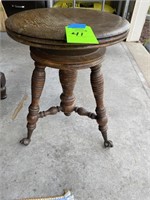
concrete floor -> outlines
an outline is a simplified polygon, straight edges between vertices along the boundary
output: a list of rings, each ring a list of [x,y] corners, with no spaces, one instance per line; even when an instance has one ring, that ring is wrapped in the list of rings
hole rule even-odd
[[[102,70],[105,78],[105,103],[109,120],[109,137],[114,143],[114,147],[106,150],[103,146],[103,140],[97,126],[96,122],[86,117],[82,117],[74,113],[69,117],[64,116],[62,112],[54,116],[48,116],[38,121],[37,127],[33,134],[32,141],[29,146],[26,147],[19,144],[19,140],[26,135],[26,116],[28,112],[28,106],[30,103],[30,80],[33,68],[33,61],[30,59],[28,47],[11,40],[5,33],[1,33],[0,38],[0,71],[5,73],[7,80],[7,92],[8,96],[6,100],[0,101],[0,160],[0,200],[15,200],[30,197],[37,197],[63,194],[63,189],[71,189],[75,197],[75,200],[150,200],[150,158],[149,154],[150,150],[150,90],[143,78],[139,75],[139,70],[137,65],[124,42],[108,48]],[[59,96],[61,92],[57,70],[48,68],[45,88],[41,100],[41,110],[45,110],[53,105],[59,105]],[[91,90],[89,78],[89,70],[80,70],[78,76],[78,80],[76,85],[75,92],[77,99],[77,106],[82,106],[86,108],[90,111],[94,111],[95,107],[94,99]],[[23,106],[15,117],[14,113],[20,102],[23,102]]]

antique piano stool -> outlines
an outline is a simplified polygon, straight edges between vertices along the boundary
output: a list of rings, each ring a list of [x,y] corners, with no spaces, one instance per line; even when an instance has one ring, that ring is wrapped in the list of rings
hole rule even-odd
[[[103,100],[104,84],[102,73],[100,69],[107,46],[117,43],[125,39],[127,35],[129,27],[129,23],[124,19],[118,16],[109,13],[86,9],[70,8],[43,8],[32,10],[24,11],[11,16],[6,21],[6,27],[8,35],[15,40],[22,43],[30,46],[31,57],[35,62],[35,68],[32,77],[32,101],[29,107],[29,112],[27,118],[27,128],[28,130],[27,137],[21,140],[22,144],[26,145],[30,144],[32,132],[36,127],[37,120],[48,115],[53,115],[61,111],[67,116],[68,116],[74,111],[80,115],[86,116],[97,121],[100,130],[104,139],[104,147],[112,147],[113,145],[111,141],[107,139],[107,118]],[[60,96],[61,101],[60,106],[55,106],[50,108],[46,111],[39,111],[39,101],[44,86],[45,78],[45,68],[47,67],[55,68],[59,69],[59,77],[63,92]],[[90,68],[91,72],[90,79],[94,97],[95,97],[96,105],[95,113],[88,112],[84,108],[75,106],[75,97],[73,92],[77,77],[77,71],[80,69],[85,69]],[[66,43],[65,26],[74,23],[84,23],[91,27],[95,34],[100,44],[70,44]]]

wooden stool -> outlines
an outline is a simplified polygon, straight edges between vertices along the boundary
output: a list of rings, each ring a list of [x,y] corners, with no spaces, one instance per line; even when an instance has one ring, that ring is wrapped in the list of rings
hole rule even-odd
[[[80,115],[88,116],[88,117],[97,121],[100,130],[104,139],[104,147],[113,147],[112,142],[107,139],[107,118],[103,100],[104,84],[103,76],[100,70],[101,65],[105,52],[106,46],[108,46],[119,42],[125,39],[127,35],[129,27],[129,23],[120,17],[112,14],[93,10],[69,8],[65,9],[57,8],[52,8],[50,9],[38,9],[22,12],[9,17],[6,22],[6,27],[8,35],[17,41],[30,46],[31,56],[35,63],[35,68],[32,77],[32,101],[29,107],[29,113],[27,117],[27,128],[28,130],[27,137],[21,140],[21,144],[28,145],[30,142],[32,133],[36,126],[38,119],[49,115],[53,115],[61,111],[68,116],[74,111]],[[45,78],[45,67],[50,67],[59,69],[59,77],[63,92],[60,96],[61,101],[60,106],[55,106],[50,108],[46,111],[39,112],[39,101],[44,86]],[[76,81],[78,69],[85,69],[90,67],[91,71],[91,84],[96,103],[95,113],[88,112],[88,111],[81,107],[76,107],[75,102],[75,98],[73,91]],[[83,44],[67,44],[65,36],[65,26],[72,23],[84,23],[92,28],[99,42],[99,45]]]

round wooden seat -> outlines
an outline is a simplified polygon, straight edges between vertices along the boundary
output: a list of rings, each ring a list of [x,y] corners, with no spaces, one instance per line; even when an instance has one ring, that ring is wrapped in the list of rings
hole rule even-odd
[[[126,38],[129,28],[129,23],[124,19],[116,15],[104,12],[97,11],[93,10],[84,9],[62,8],[64,9],[56,8],[45,8],[43,9],[38,9],[21,12],[13,15],[6,20],[6,28],[9,35],[14,39],[25,44],[36,47],[53,49],[54,48],[67,48],[71,49],[96,48],[100,46],[107,46],[113,44],[122,40]],[[99,45],[81,45],[67,44],[66,41],[65,30],[65,26],[72,23],[83,23],[91,27],[99,41]]]

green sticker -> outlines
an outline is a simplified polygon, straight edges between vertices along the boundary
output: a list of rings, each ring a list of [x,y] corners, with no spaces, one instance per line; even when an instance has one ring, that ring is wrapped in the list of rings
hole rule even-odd
[[[85,28],[68,28],[68,26],[65,27],[66,33],[67,44],[68,43],[79,43],[84,44],[82,43],[87,44],[99,44],[98,40],[97,39],[90,26],[86,26]]]

